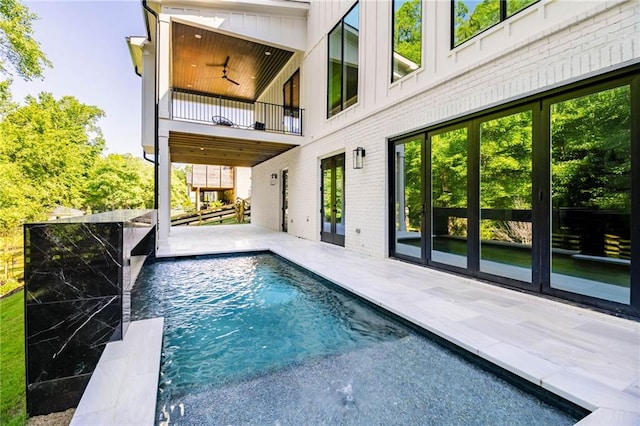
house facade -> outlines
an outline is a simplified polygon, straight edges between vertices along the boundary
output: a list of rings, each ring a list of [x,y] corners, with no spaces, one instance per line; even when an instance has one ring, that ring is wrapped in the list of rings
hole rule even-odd
[[[142,77],[143,109],[142,147],[157,162],[158,246],[169,242],[170,162],[251,167],[252,224],[311,240],[318,240],[377,258],[392,258],[632,316],[640,315],[640,244],[640,188],[640,3],[634,1],[486,0],[480,2],[396,0],[382,1],[160,1],[142,3],[148,35],[128,39],[135,70]]]

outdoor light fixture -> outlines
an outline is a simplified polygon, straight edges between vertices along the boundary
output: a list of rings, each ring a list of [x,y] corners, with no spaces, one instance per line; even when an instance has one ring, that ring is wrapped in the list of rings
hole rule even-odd
[[[271,186],[275,186],[277,181],[277,175],[276,173],[272,173],[270,182]]]
[[[365,156],[365,149],[361,147],[357,147],[357,148],[353,150],[353,168],[356,169],[362,169],[363,167],[363,159]]]

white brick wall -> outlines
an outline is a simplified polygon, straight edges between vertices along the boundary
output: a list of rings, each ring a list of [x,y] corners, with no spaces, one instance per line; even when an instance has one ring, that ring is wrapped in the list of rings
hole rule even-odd
[[[425,13],[431,11],[434,20],[426,22],[426,45],[435,48],[436,52],[423,52],[423,58],[436,60],[399,83],[389,84],[387,72],[390,52],[389,37],[379,37],[363,29],[362,33],[373,37],[362,41],[360,51],[361,79],[374,87],[361,83],[358,104],[328,121],[326,117],[326,34],[348,8],[350,2],[326,2],[327,6],[312,3],[309,18],[309,47],[301,66],[308,71],[301,88],[306,94],[306,144],[255,167],[253,171],[252,204],[253,223],[275,229],[280,228],[280,170],[288,167],[290,184],[289,233],[304,238],[319,240],[320,220],[320,159],[341,152],[346,152],[346,248],[376,257],[386,257],[388,242],[387,138],[405,133],[573,80],[640,60],[640,1],[583,2],[541,1],[529,11],[490,30],[468,43],[453,50],[449,50],[448,26],[441,23],[449,6],[448,2],[427,2]],[[387,21],[390,7],[384,2],[367,2],[361,9],[361,26]],[[360,170],[352,170],[352,150],[358,146],[366,148],[365,166]],[[278,186],[270,187],[268,176],[278,172]],[[439,37],[444,40],[433,43],[428,37]],[[371,71],[376,73],[374,78],[365,78]],[[376,70],[364,68],[377,63]]]

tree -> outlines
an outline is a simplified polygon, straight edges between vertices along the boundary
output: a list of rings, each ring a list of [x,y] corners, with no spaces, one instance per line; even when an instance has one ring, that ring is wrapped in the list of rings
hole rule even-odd
[[[395,13],[394,20],[394,51],[413,62],[419,66],[421,65],[422,26],[422,9],[420,0],[406,0],[398,9]]]
[[[85,204],[83,187],[89,172],[104,147],[104,140],[100,129],[97,125],[97,120],[105,114],[96,107],[83,104],[73,97],[66,96],[57,101],[50,93],[42,93],[36,98],[29,95],[26,99],[26,104],[8,113],[0,125],[0,165],[5,173],[3,178],[11,181],[0,193],[0,205],[5,211],[8,217],[19,217],[23,220],[40,220],[58,204],[81,209]]]
[[[576,207],[596,209],[610,209],[631,212],[631,147],[630,140],[631,118],[630,114],[631,96],[629,86],[624,86],[553,104],[551,117],[552,129],[552,163],[553,203],[554,207]]]
[[[454,21],[454,46],[456,46],[497,23],[501,21],[501,4],[505,4],[506,8],[505,12],[508,17],[539,0],[507,0],[503,2],[499,0],[465,1],[459,0],[455,2]],[[471,6],[472,12],[468,12]]]
[[[172,208],[189,208],[193,207],[187,191],[186,180],[186,171],[182,169],[172,168],[171,185],[171,204]]]
[[[152,166],[145,164],[143,159],[135,158],[129,154],[111,154],[103,158],[98,159],[89,175],[88,180],[84,189],[87,206],[94,212],[106,211],[124,208],[142,209],[153,207],[153,170]]]
[[[140,158],[134,157],[130,154],[111,154],[105,157],[97,159],[84,188],[87,207],[94,212],[99,212],[120,209],[153,209],[154,185],[154,177],[153,166]],[[171,180],[171,204],[172,208],[191,207],[191,202],[186,191],[186,177],[183,170],[173,168]]]
[[[41,50],[39,44],[33,37],[32,20],[38,19],[36,15],[30,12],[28,8],[16,0],[0,0],[0,73],[7,78],[0,82],[0,114],[6,113],[10,99],[9,87],[11,82],[10,77],[16,74],[26,80],[42,77],[45,68],[52,66]]]

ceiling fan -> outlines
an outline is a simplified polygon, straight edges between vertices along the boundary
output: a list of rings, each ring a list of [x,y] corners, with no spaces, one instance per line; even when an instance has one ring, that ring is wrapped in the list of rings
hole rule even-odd
[[[230,58],[228,55],[223,65],[223,74],[221,78],[226,80],[236,85],[240,85],[240,83],[239,83],[234,80],[233,80],[227,76],[227,68]],[[209,66],[219,66],[221,65],[213,64],[206,64]]]

